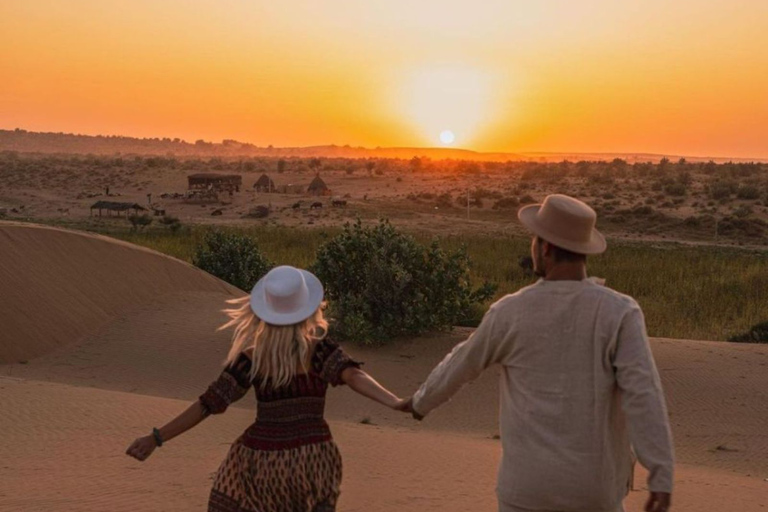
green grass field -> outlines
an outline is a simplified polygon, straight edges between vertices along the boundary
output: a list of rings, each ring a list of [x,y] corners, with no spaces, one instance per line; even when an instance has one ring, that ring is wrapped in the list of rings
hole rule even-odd
[[[711,340],[724,340],[768,319],[768,252],[673,244],[609,243],[609,249],[604,255],[589,258],[589,274],[606,278],[606,285],[636,298],[644,310],[650,336]],[[523,273],[518,264],[519,257],[529,254],[529,239],[497,236],[458,235],[439,239],[446,250],[466,246],[472,262],[472,278],[478,283],[488,280],[498,285],[498,298],[531,283],[535,279]],[[327,230],[253,226],[248,228],[227,228],[254,236],[263,252],[275,263],[306,267],[313,262],[316,249],[336,232]],[[147,247],[190,262],[196,246],[202,239],[207,227],[188,226],[175,235],[159,228],[139,234],[127,230],[111,230],[105,234]],[[416,239],[425,242],[432,240],[430,236],[414,232]],[[476,319],[482,315],[482,311],[476,311]]]

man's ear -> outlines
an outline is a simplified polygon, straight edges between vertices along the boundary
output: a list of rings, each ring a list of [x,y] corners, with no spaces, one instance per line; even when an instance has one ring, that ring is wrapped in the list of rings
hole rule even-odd
[[[544,257],[548,257],[551,255],[551,251],[552,245],[548,242],[546,240],[540,239],[540,247],[541,255]]]

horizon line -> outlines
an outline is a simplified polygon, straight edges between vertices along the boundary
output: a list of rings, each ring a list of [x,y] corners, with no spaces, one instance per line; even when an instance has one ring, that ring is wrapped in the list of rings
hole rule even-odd
[[[663,158],[671,157],[684,158],[750,161],[755,162],[768,162],[768,156],[762,157],[741,157],[708,155],[704,156],[678,153],[660,153],[644,151],[540,151],[533,150],[515,151],[483,151],[459,147],[445,146],[354,146],[350,144],[340,144],[336,143],[324,144],[315,144],[304,146],[276,146],[272,144],[261,146],[251,142],[225,138],[218,142],[210,141],[200,138],[204,143],[223,145],[225,141],[230,141],[251,146],[257,149],[274,150],[287,149],[309,149],[333,147],[372,151],[381,150],[420,150],[455,151],[473,153],[480,155],[516,155],[520,156],[531,155],[594,155],[616,156],[620,155],[629,156],[657,156]],[[183,138],[166,136],[158,137],[143,137],[132,135],[99,133],[95,134],[87,133],[44,131],[36,131],[18,127],[13,128],[0,128],[0,131],[15,132],[21,131],[26,133],[79,136],[86,137],[109,137],[145,140],[160,140],[167,139],[173,142],[177,139],[181,143],[195,146],[196,141],[191,142]]]

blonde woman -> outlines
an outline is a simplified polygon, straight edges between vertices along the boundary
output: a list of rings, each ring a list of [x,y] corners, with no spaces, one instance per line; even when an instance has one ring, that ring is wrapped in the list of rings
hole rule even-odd
[[[330,512],[335,510],[340,490],[343,462],[323,415],[327,387],[345,384],[358,393],[393,409],[402,408],[404,402],[376,382],[334,342],[326,338],[327,323],[322,314],[323,289],[319,280],[310,272],[283,265],[272,270],[256,284],[250,296],[229,301],[234,307],[225,311],[231,319],[221,329],[234,327],[233,341],[224,370],[195,403],[173,420],[150,435],[136,439],[126,452],[142,462],[159,446],[190,429],[211,414],[220,414],[254,387],[258,406],[258,417],[233,444],[218,470],[208,502],[208,512]]]

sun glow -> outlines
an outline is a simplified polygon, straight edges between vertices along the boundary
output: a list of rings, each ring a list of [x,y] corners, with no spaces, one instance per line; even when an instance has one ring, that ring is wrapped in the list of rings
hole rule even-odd
[[[490,76],[480,70],[461,66],[424,68],[412,73],[405,81],[402,89],[401,108],[404,116],[418,131],[426,141],[439,142],[444,145],[460,144],[466,145],[472,142],[484,124],[490,121],[493,103],[493,90]],[[437,141],[433,138],[439,133]]]

